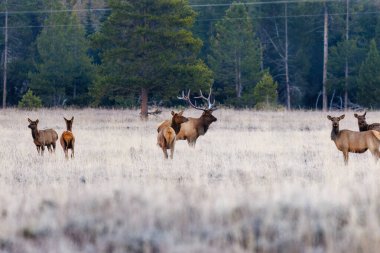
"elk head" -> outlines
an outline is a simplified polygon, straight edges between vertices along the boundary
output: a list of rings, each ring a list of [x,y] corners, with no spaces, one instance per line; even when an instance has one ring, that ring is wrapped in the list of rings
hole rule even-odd
[[[355,113],[354,116],[355,117],[358,119],[358,124],[360,129],[365,128],[367,127],[366,116],[366,111],[363,115],[359,115]]]
[[[31,130],[36,129],[37,129],[37,126],[39,122],[38,118],[36,121],[32,121],[32,120],[28,118],[29,123],[28,128],[33,129]]]
[[[332,123],[333,128],[339,128],[339,121],[343,119],[345,116],[344,114],[338,117],[333,117],[329,115],[326,117],[333,122]]]
[[[179,125],[183,123],[188,121],[188,118],[187,118],[183,116],[182,115],[184,111],[183,110],[177,113],[173,111],[171,113],[173,117],[172,116],[172,120],[175,124]]]
[[[72,126],[74,118],[73,116],[70,120],[69,120],[64,117],[65,123],[66,121],[66,126],[68,131],[72,131]]]
[[[200,96],[196,97],[193,97],[197,99],[200,98],[206,101],[207,102],[207,106],[204,108],[199,107],[195,105],[191,102],[190,95],[190,89],[188,92],[187,96],[185,96],[183,90],[182,92],[182,96],[180,97],[178,97],[178,99],[186,101],[189,105],[195,109],[204,111],[203,112],[202,114],[202,118],[204,118],[206,122],[211,123],[218,120],[217,119],[217,118],[212,115],[213,111],[217,110],[217,108],[215,106],[215,99],[212,103],[211,101],[211,97],[212,93],[211,87],[210,90],[209,94],[207,98],[203,95],[202,91],[200,89]]]

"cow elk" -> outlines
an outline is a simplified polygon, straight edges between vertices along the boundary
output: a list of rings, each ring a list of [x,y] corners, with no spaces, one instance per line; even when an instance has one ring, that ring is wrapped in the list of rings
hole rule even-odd
[[[167,149],[170,149],[170,158],[173,159],[174,149],[175,147],[176,135],[179,131],[181,127],[181,124],[188,121],[187,117],[182,116],[183,112],[183,111],[176,113],[173,111],[170,113],[172,114],[172,118],[169,125],[164,124],[166,121],[160,124],[157,130],[158,132],[157,140],[157,144],[162,148],[164,155],[164,156],[167,160],[168,156]]]
[[[66,125],[66,131],[63,132],[60,138],[60,143],[63,149],[65,154],[65,158],[68,159],[68,150],[71,149],[71,158],[74,158],[74,150],[75,138],[72,132],[72,126],[74,119],[74,117],[71,118],[71,120],[69,120],[64,117],[64,118]]]
[[[380,123],[367,124],[366,119],[366,111],[363,115],[359,115],[355,113],[354,115],[358,120],[358,124],[360,132],[364,131],[373,130],[380,131]]]
[[[56,144],[57,138],[58,140],[58,135],[56,131],[52,129],[40,130],[39,131],[37,126],[39,122],[39,120],[33,121],[32,120],[28,118],[29,124],[28,126],[31,130],[34,143],[36,146],[38,154],[41,154],[42,157],[45,149],[45,145],[47,147],[50,153],[55,152]]]
[[[201,98],[207,102],[207,107],[203,108],[197,106],[192,103],[190,97],[190,89],[186,97],[182,91],[182,97],[178,97],[178,99],[186,101],[189,105],[195,109],[203,111],[202,115],[198,118],[194,118],[188,117],[189,121],[181,125],[181,129],[177,135],[177,140],[187,140],[189,146],[194,147],[199,136],[203,135],[208,131],[209,126],[218,119],[211,114],[218,108],[215,108],[215,100],[211,103],[211,95],[212,91],[210,90],[208,97],[203,96],[202,91],[200,91],[200,96],[194,98]]]
[[[372,154],[377,161],[380,157],[380,153],[379,149],[380,145],[380,132],[372,130],[367,131],[363,132],[358,132],[347,130],[339,130],[339,121],[343,119],[346,115],[342,115],[339,117],[332,117],[328,114],[327,118],[332,121],[331,139],[335,144],[338,150],[342,152],[344,157],[344,161],[346,165],[348,164],[349,152],[354,153],[363,153],[369,149]]]

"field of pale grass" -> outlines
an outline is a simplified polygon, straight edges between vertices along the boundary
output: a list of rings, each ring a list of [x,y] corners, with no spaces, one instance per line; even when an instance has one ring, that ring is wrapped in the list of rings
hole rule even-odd
[[[222,109],[213,112],[219,120],[212,124],[206,135],[199,138],[195,149],[190,149],[185,141],[177,141],[174,160],[164,160],[161,149],[156,145],[156,125],[170,116],[170,110],[164,110],[163,114],[141,122],[137,110],[54,110],[22,111],[11,109],[0,112],[1,141],[0,156],[0,252],[14,253],[45,252],[69,253],[76,252],[138,253],[185,252],[260,252],[264,253],[277,252],[376,252],[380,247],[380,163],[376,163],[369,153],[359,155],[350,154],[349,166],[344,166],[342,155],[330,139],[331,123],[322,112],[261,112],[246,110],[239,111]],[[76,159],[66,161],[61,147],[58,142],[56,153],[52,155],[45,151],[45,157],[38,156],[26,118],[39,119],[39,129],[54,128],[60,136],[65,126],[63,117],[75,116],[73,131],[76,138]],[[340,124],[341,128],[357,130],[357,122],[351,111]],[[380,122],[380,112],[368,112],[368,122]],[[200,116],[200,111],[185,110],[185,116]]]

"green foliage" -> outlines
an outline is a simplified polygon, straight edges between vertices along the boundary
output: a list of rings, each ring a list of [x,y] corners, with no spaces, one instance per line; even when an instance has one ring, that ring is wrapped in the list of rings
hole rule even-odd
[[[97,77],[91,89],[91,94],[96,105],[116,105],[120,100],[120,96],[129,97],[133,95],[137,97],[142,88],[147,89],[150,94],[166,99],[176,96],[180,90],[187,88],[196,89],[210,87],[212,80],[212,73],[204,63],[197,58],[202,45],[202,41],[194,37],[190,30],[195,18],[195,13],[185,0],[172,0],[158,1],[154,0],[130,1],[113,0],[108,4],[112,10],[111,14],[104,23],[100,31],[93,36],[93,46],[100,50],[102,64],[98,67]]]
[[[222,88],[225,94],[229,97],[235,96],[239,100],[245,93],[251,89],[253,84],[257,81],[260,75],[260,65],[259,42],[254,36],[254,31],[251,17],[249,15],[246,6],[234,3],[230,7],[226,12],[224,18],[215,25],[215,34],[211,39],[211,53],[209,56],[209,62],[213,71],[215,72],[215,80],[218,87]],[[239,101],[231,101],[232,105]]]
[[[263,76],[259,82],[257,84],[253,90],[253,95],[256,105],[255,107],[259,109],[267,109],[271,108],[276,107],[277,103],[277,99],[278,95],[277,90],[278,86],[277,82],[274,81],[271,75],[267,72],[265,72]]]
[[[18,104],[18,108],[23,109],[34,109],[39,108],[42,106],[42,102],[40,98],[38,96],[34,95],[32,91],[29,89],[24,95]]]
[[[357,82],[358,82],[358,101],[361,105],[369,107],[380,107],[380,56],[376,44],[375,40],[371,40],[369,51],[367,57],[363,63],[360,68],[359,74]]]
[[[85,33],[76,16],[66,12],[58,12],[50,15],[44,22],[45,26],[41,33],[38,37],[36,42],[38,53],[36,60],[35,71],[29,74],[31,81],[30,86],[43,100],[45,106],[60,106],[66,104],[72,104],[83,105],[88,104],[88,87],[92,80],[92,67],[91,62],[87,54],[87,43],[85,39]],[[63,8],[58,2],[52,2],[54,8],[58,9]],[[56,27],[55,24],[62,24]]]

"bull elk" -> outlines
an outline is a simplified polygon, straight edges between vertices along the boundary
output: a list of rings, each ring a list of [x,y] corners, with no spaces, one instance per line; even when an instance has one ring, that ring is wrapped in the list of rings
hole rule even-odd
[[[58,140],[58,135],[56,131],[52,129],[40,130],[39,131],[37,126],[39,122],[39,120],[33,121],[32,120],[28,118],[29,124],[28,126],[31,130],[34,143],[36,146],[38,154],[41,154],[42,157],[45,149],[46,145],[50,153],[55,152],[56,144],[57,138]]]
[[[367,124],[366,119],[366,111],[363,115],[359,115],[355,113],[354,116],[355,117],[358,119],[358,124],[360,132],[365,131],[371,130],[375,130],[380,131],[380,123]]]
[[[200,96],[194,98],[201,98],[207,102],[207,107],[203,108],[197,106],[192,103],[190,97],[190,89],[188,92],[187,96],[185,96],[183,91],[181,97],[178,97],[178,99],[186,101],[189,105],[195,109],[203,111],[202,115],[198,118],[194,118],[188,117],[189,121],[181,125],[181,129],[177,135],[177,140],[187,140],[189,146],[194,147],[199,136],[203,135],[208,131],[209,126],[218,119],[211,114],[218,108],[215,108],[215,100],[211,103],[211,95],[212,91],[210,90],[208,97],[203,96],[202,91],[200,91]]]
[[[72,120],[69,120],[64,117],[64,118],[66,125],[66,131],[63,132],[60,138],[60,143],[63,149],[65,154],[65,158],[68,159],[68,150],[71,149],[71,158],[74,158],[74,150],[75,138],[72,132],[72,126],[74,118],[73,116],[71,119]]]
[[[358,132],[347,130],[339,130],[339,121],[343,119],[346,115],[342,115],[339,117],[332,117],[328,114],[327,118],[332,121],[331,139],[335,144],[338,150],[342,152],[344,157],[344,161],[346,165],[348,164],[349,152],[354,153],[363,153],[369,150],[377,161],[380,157],[380,153],[379,149],[380,145],[380,132],[372,130],[367,131],[363,132]]]
[[[158,132],[157,140],[157,144],[162,148],[164,155],[164,156],[167,160],[168,156],[167,149],[170,149],[171,153],[169,158],[173,159],[174,150],[176,138],[176,135],[179,131],[181,127],[181,124],[188,121],[187,117],[182,116],[183,112],[183,111],[176,113],[173,111],[170,113],[172,114],[172,118],[169,125],[164,124],[164,122],[160,124],[157,130]]]

